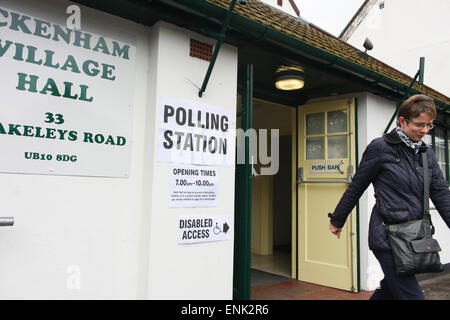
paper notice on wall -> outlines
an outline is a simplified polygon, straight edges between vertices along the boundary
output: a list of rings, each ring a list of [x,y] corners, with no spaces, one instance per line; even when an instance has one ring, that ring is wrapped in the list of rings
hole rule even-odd
[[[206,166],[184,165],[173,165],[170,170],[169,207],[173,208],[186,207],[215,207],[217,200],[218,176],[218,171],[217,167]]]
[[[228,240],[232,238],[232,232],[231,227],[232,225],[230,216],[197,216],[193,217],[180,217],[178,223],[178,243],[181,244],[216,241]]]
[[[234,162],[235,134],[234,130],[235,120],[234,112],[230,109],[202,104],[198,102],[180,100],[165,98],[161,98],[159,108],[158,161],[176,163],[222,166],[232,166]]]

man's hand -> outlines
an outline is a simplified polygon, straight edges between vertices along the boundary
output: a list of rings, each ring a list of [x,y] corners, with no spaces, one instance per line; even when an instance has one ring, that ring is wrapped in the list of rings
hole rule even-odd
[[[330,232],[336,235],[339,240],[340,236],[342,229],[340,228],[335,227],[330,221],[329,226],[329,228]]]

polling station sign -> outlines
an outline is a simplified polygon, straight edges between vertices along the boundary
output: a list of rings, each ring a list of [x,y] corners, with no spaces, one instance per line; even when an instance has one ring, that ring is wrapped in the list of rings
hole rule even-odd
[[[0,95],[2,100],[0,111],[0,148],[4,151],[0,160],[0,172],[38,174],[127,177],[130,163],[133,101],[134,97],[135,45],[85,30],[68,29],[56,12],[49,12],[41,17],[0,6]]]
[[[212,106],[192,101],[187,101],[165,98],[161,98],[159,108],[158,161],[189,164],[227,166],[234,164],[234,157],[235,139],[231,129],[234,128],[235,117],[231,110],[224,108]]]
[[[231,216],[200,216],[190,217],[184,216],[178,218],[178,244],[184,244],[217,241],[227,240],[231,239],[232,230],[231,229]]]

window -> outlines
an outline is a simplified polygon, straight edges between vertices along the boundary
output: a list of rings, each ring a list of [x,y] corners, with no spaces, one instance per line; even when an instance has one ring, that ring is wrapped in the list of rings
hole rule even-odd
[[[306,114],[306,160],[331,159],[338,159],[347,158],[348,148],[347,142],[348,138],[348,121],[347,110],[338,110],[334,111]],[[327,150],[327,156],[325,151],[325,150]]]
[[[433,145],[434,149],[437,159],[439,165],[444,176],[445,178],[446,174],[446,155],[445,157],[446,152],[445,129],[444,129],[440,127],[436,127],[434,134],[434,141]]]
[[[442,172],[444,177],[450,185],[449,162],[449,151],[450,147],[448,139],[448,132],[449,130],[445,128],[440,126],[436,126],[435,129],[430,132],[424,139],[425,143],[432,146],[438,162],[440,168]]]

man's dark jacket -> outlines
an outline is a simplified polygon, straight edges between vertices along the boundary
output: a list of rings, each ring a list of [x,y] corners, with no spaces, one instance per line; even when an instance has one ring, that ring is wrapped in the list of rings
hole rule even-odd
[[[421,219],[423,215],[423,170],[420,152],[426,152],[429,164],[430,198],[441,216],[450,228],[450,193],[447,183],[442,174],[432,149],[423,144],[417,154],[402,141],[394,129],[390,133],[375,139],[369,144],[364,152],[358,169],[351,183],[338,204],[330,220],[333,225],[340,228],[344,225],[348,215],[354,207],[365,190],[372,183],[374,187],[376,202],[371,215],[369,227],[369,249],[374,250],[390,250],[383,221],[387,224],[393,224],[413,220]]]

